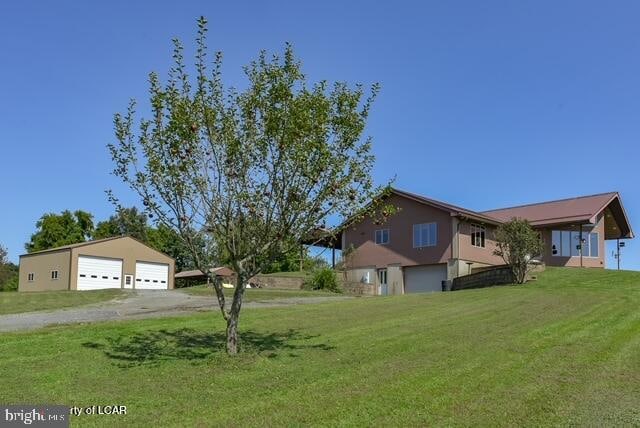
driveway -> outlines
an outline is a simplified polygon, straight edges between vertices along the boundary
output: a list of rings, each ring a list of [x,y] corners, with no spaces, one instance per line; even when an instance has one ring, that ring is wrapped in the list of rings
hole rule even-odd
[[[86,323],[104,321],[138,319],[171,316],[192,313],[202,311],[219,310],[217,300],[212,296],[193,296],[178,290],[165,290],[161,291],[140,290],[132,291],[127,296],[109,301],[79,307],[43,312],[34,312],[4,315],[0,316],[0,332],[31,330],[57,324]],[[316,297],[301,297],[277,299],[258,302],[248,302],[243,304],[243,308],[276,307],[303,304],[310,304],[341,300],[351,298],[344,296],[329,297],[320,296]]]

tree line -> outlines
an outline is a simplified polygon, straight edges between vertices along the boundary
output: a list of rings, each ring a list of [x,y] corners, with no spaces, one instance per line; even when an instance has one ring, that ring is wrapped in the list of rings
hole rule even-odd
[[[115,213],[106,220],[94,223],[94,215],[88,212],[80,210],[73,211],[67,210],[60,213],[46,213],[36,223],[36,230],[25,245],[26,252],[30,253],[82,242],[120,236],[130,236],[175,259],[177,271],[193,269],[197,268],[191,252],[175,230],[163,224],[154,225],[149,223],[149,216],[135,207],[117,208]],[[294,271],[300,269],[300,259],[301,255],[299,250],[293,250],[279,255],[268,263],[264,273],[288,271]],[[303,269],[311,269],[322,262],[309,256],[305,248],[302,255],[303,259]],[[225,257],[221,257],[221,264],[225,264]],[[204,241],[198,244],[204,246]]]

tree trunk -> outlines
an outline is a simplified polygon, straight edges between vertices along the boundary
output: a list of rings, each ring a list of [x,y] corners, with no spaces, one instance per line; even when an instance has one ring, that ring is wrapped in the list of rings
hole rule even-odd
[[[234,355],[238,353],[239,349],[239,339],[238,330],[239,316],[246,284],[245,275],[239,272],[236,272],[237,276],[233,299],[230,311],[229,311],[227,320],[226,339],[227,339],[226,346],[227,353],[230,355]]]
[[[234,355],[238,353],[238,329],[237,331],[239,314],[232,312],[229,317],[227,321],[226,338],[227,339],[226,346],[227,353],[230,355]]]

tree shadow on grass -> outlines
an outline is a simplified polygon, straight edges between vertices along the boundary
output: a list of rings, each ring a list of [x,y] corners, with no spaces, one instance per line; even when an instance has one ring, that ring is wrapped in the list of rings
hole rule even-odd
[[[172,330],[165,329],[107,338],[102,342],[86,342],[82,344],[85,348],[100,350],[109,358],[116,361],[122,367],[156,364],[166,360],[185,360],[192,361],[203,360],[219,354],[224,355],[226,339],[224,332],[204,332],[186,328]],[[289,356],[297,357],[296,350],[315,349],[327,351],[336,347],[321,343],[301,343],[315,338],[319,336],[301,334],[295,330],[291,329],[285,332],[275,333],[262,333],[254,331],[245,331],[240,334],[241,354],[264,355],[270,358],[277,357],[279,352],[286,351]]]

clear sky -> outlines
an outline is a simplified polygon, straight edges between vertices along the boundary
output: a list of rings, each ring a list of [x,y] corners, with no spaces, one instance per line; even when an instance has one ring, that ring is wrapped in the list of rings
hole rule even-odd
[[[105,146],[113,141],[112,114],[124,110],[130,97],[146,103],[147,73],[154,70],[164,74],[171,63],[171,38],[178,37],[191,47],[198,16],[205,15],[210,21],[210,48],[224,50],[227,82],[242,85],[241,66],[252,60],[260,49],[281,50],[286,40],[293,43],[311,80],[323,79],[382,84],[382,90],[367,127],[378,159],[374,177],[381,183],[395,175],[397,187],[477,210],[616,190],[620,191],[633,227],[640,231],[639,145],[640,117],[640,4],[636,1],[461,1],[381,2],[329,1],[307,2],[117,1],[89,2],[8,0],[0,3],[0,178],[1,182],[0,243],[7,246],[15,262],[43,212],[84,209],[103,219],[114,211],[102,191],[110,187],[123,196],[122,186],[110,175],[111,161]],[[640,243],[629,242],[622,259],[623,268],[640,269]],[[614,266],[611,244],[607,250],[609,267]]]

